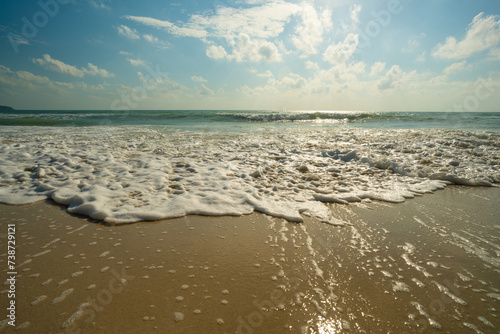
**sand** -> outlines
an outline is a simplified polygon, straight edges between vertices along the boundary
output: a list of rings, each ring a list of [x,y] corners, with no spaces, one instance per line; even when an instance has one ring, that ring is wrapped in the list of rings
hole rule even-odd
[[[188,217],[151,223],[140,223],[122,226],[106,226],[85,218],[68,214],[64,208],[47,201],[23,206],[0,206],[0,263],[3,279],[7,279],[7,224],[16,224],[16,330],[4,321],[0,325],[0,333],[352,333],[468,333],[500,333],[500,189],[496,188],[467,188],[455,186],[399,204],[374,202],[366,204],[330,205],[334,217],[348,221],[350,226],[338,227],[307,219],[301,225],[259,214],[237,217]],[[1,309],[7,315],[9,285],[5,283],[1,289]]]

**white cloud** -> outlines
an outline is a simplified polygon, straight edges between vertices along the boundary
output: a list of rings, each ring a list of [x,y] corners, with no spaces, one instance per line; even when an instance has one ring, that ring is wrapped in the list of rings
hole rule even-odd
[[[20,71],[16,72],[17,77],[21,79],[29,82],[32,83],[47,84],[51,82],[49,78],[44,76],[38,76],[26,71]]]
[[[138,30],[132,29],[124,25],[120,25],[117,29],[119,33],[120,34],[130,39],[140,39],[140,37],[137,31]]]
[[[309,55],[317,53],[317,48],[323,40],[323,34],[332,27],[331,17],[331,13],[329,9],[324,10],[321,16],[319,16],[315,8],[309,3],[303,3],[300,15],[302,22],[296,26],[295,30],[296,34],[292,37],[292,41],[297,49],[303,53],[303,57],[307,57]]]
[[[147,64],[142,60],[140,59],[135,59],[127,58],[127,60],[131,65],[136,66],[143,66]]]
[[[82,68],[85,73],[90,75],[95,76],[97,75],[102,77],[104,78],[109,77],[113,77],[114,75],[103,69],[100,69],[96,66],[90,63],[87,64],[88,69]]]
[[[340,63],[333,66],[328,70],[326,72],[326,76],[329,80],[337,82],[346,82],[353,83],[359,81],[357,75],[365,73],[366,64],[363,62],[352,62],[350,63]]]
[[[188,37],[203,38],[207,36],[207,32],[202,29],[180,27],[168,21],[166,21],[148,17],[143,17],[126,15],[124,18],[149,26],[159,29],[165,29],[172,34],[177,36]]]
[[[459,41],[453,37],[448,37],[444,44],[439,44],[436,51],[433,53],[433,57],[449,59],[464,59],[500,44],[500,21],[498,16],[491,15],[486,17],[484,13],[480,13],[473,19],[472,23],[468,26],[466,35],[463,40]]]
[[[267,72],[259,73],[255,74],[259,77],[268,78],[272,78],[274,76],[270,70],[265,71]]]
[[[407,44],[407,46],[402,49],[402,52],[409,53],[416,51],[414,50],[420,46],[420,41],[416,40],[409,40]]]
[[[319,70],[319,65],[316,63],[309,60],[308,59],[305,63],[306,68],[309,69],[315,70]]]
[[[240,62],[246,61],[251,62],[274,62],[282,60],[279,42],[267,40],[276,37],[284,31],[284,27],[292,15],[300,12],[301,6],[280,0],[262,1],[258,3],[252,2],[250,7],[237,8],[222,6],[218,6],[214,12],[192,15],[187,22],[175,24],[169,21],[154,19],[156,18],[134,16],[128,15],[123,17],[135,22],[167,31],[173,35],[198,38],[207,44],[206,55],[213,59],[225,59]]]
[[[229,43],[232,47],[232,52],[228,54],[224,48],[225,47],[213,45],[209,46],[206,51],[207,56],[213,59],[222,59],[233,60],[237,62],[277,62],[282,60],[282,56],[279,52],[278,47],[273,43],[260,39],[251,39],[247,34],[241,34]]]
[[[403,46],[402,52],[407,53],[412,53],[419,48],[421,44],[421,40],[425,38],[426,36],[426,34],[424,33],[420,33],[419,35],[413,38],[408,40],[407,44],[404,48]]]
[[[444,69],[444,74],[447,75],[455,74],[466,70],[470,70],[472,66],[467,64],[466,60],[461,62],[458,62],[453,64],[449,66]]]
[[[191,78],[193,82],[202,83],[206,82],[208,81],[201,76],[191,76]]]
[[[54,59],[48,54],[43,54],[43,58],[33,59],[33,62],[38,64],[48,69],[64,74],[76,77],[82,77],[86,74],[83,70],[79,69],[74,66],[66,64],[58,60]]]
[[[385,62],[377,62],[372,65],[370,73],[371,76],[375,76],[384,71],[385,67]]]
[[[121,55],[128,56],[132,55],[128,52],[124,51],[119,51],[120,56]]]
[[[115,75],[103,69],[99,69],[97,66],[90,63],[87,64],[87,68],[83,68],[79,69],[74,66],[66,64],[61,61],[54,59],[48,54],[44,54],[42,58],[33,59],[33,62],[42,66],[47,69],[64,74],[80,78],[87,74],[94,76],[98,75],[102,77],[111,77]]]
[[[286,95],[291,93],[296,95],[298,89],[302,94],[302,90],[307,84],[307,80],[299,75],[294,73],[290,73],[281,79],[282,80],[275,79],[273,75],[269,72],[267,76],[269,78],[266,85],[251,88],[247,85],[242,86],[238,90],[243,94],[249,96],[274,96],[277,94],[284,94]]]
[[[358,25],[359,23],[359,14],[362,8],[362,6],[358,4],[354,4],[350,9],[350,17],[354,25]]]
[[[416,60],[418,62],[425,62],[426,60],[426,51],[423,51],[425,52],[421,52],[423,53],[419,55]]]
[[[334,43],[329,46],[326,50],[323,55],[323,60],[324,60],[332,64],[346,63],[354,54],[356,50],[358,43],[358,34],[349,33],[346,37],[343,42]]]
[[[143,37],[145,40],[151,43],[159,43],[159,39],[156,37],[152,35],[146,34],[144,34]]]
[[[401,80],[402,76],[402,71],[398,65],[393,65],[389,71],[386,74],[379,82],[378,87],[380,90],[384,90],[396,87],[398,82]]]
[[[233,48],[233,53],[227,56],[228,59],[234,60],[238,62],[246,61],[257,62],[261,61],[268,62],[276,62],[281,60],[281,56],[276,45],[272,43],[265,40],[259,39],[252,39],[247,35],[242,33],[238,37],[236,44]]]
[[[68,89],[72,89],[76,87],[84,87],[81,82],[74,83],[69,83],[50,80],[47,76],[39,76],[27,71],[13,71],[6,67],[0,65],[0,84],[3,84],[17,90],[20,94],[18,95],[26,96],[28,90],[42,92],[46,95],[47,91],[42,90],[49,87],[51,93],[60,93],[66,95]]]
[[[265,1],[260,5],[247,8],[238,8],[219,6],[214,15],[192,15],[187,25],[188,27],[206,30],[209,36],[219,38],[230,38],[242,34],[246,34],[251,37],[256,37],[265,39],[275,37],[284,31],[284,26],[288,21],[291,15],[298,13],[302,8],[298,5],[279,0]]]
[[[112,9],[101,0],[89,0],[89,2],[94,8],[99,9],[104,9],[108,10]]]
[[[141,38],[141,34],[135,29],[130,28],[124,25],[120,25],[117,29],[119,34],[124,36],[132,40],[140,40]],[[165,47],[169,45],[168,44],[160,41],[157,37],[151,34],[143,34],[142,37],[145,40],[150,43],[157,44],[161,45]]]
[[[496,49],[491,49],[488,55],[491,60],[496,60],[500,61],[500,48],[494,48]]]
[[[287,76],[286,76],[280,81],[276,81],[275,83],[277,87],[287,89],[285,90],[292,89],[299,89],[303,88],[306,84],[307,83],[306,79],[305,79],[299,75],[292,73]]]
[[[223,46],[210,45],[207,49],[206,51],[206,55],[210,58],[215,59],[223,59],[227,57],[227,53]]]
[[[201,95],[206,95],[206,96],[210,95],[214,95],[214,91],[209,88],[202,83],[199,88],[199,90],[198,90]]]

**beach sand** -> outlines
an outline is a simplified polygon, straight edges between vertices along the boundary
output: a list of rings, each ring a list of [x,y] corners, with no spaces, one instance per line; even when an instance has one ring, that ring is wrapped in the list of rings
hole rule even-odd
[[[349,222],[348,226],[338,227],[307,219],[300,225],[260,214],[238,217],[188,217],[151,223],[139,223],[122,226],[106,226],[85,218],[68,214],[64,207],[45,202],[21,206],[0,205],[0,264],[3,280],[7,280],[7,224],[16,224],[16,327],[9,326],[5,320],[0,324],[0,333],[354,333],[500,333],[500,188],[450,187],[397,205],[379,202],[331,206],[334,217]],[[4,283],[0,297],[2,311],[7,315],[9,284]]]

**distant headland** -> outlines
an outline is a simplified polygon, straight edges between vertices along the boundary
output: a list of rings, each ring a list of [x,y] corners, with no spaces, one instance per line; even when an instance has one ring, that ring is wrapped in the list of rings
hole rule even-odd
[[[16,110],[13,108],[8,106],[4,106],[0,105],[0,111],[1,111]]]

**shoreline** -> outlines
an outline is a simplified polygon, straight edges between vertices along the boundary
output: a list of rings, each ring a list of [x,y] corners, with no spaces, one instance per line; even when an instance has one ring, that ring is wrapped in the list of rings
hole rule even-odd
[[[397,204],[379,202],[329,206],[334,217],[348,222],[350,226],[336,227],[308,218],[301,225],[257,213],[239,217],[191,216],[157,222],[145,222],[116,226],[105,226],[81,217],[68,214],[64,208],[44,202],[20,206],[0,205],[2,234],[10,222],[16,224],[17,260],[16,304],[17,310],[16,329],[26,333],[46,332],[63,333],[161,332],[260,333],[272,332],[311,333],[328,330],[332,332],[365,332],[384,331],[407,332],[441,330],[445,332],[461,332],[475,328],[484,332],[498,332],[500,303],[500,248],[500,211],[497,207],[500,189],[450,186],[442,190]],[[6,243],[3,237],[0,263],[4,277],[6,272]],[[7,298],[4,285],[0,300],[5,311]],[[11,326],[2,324],[0,333],[13,333]]]

